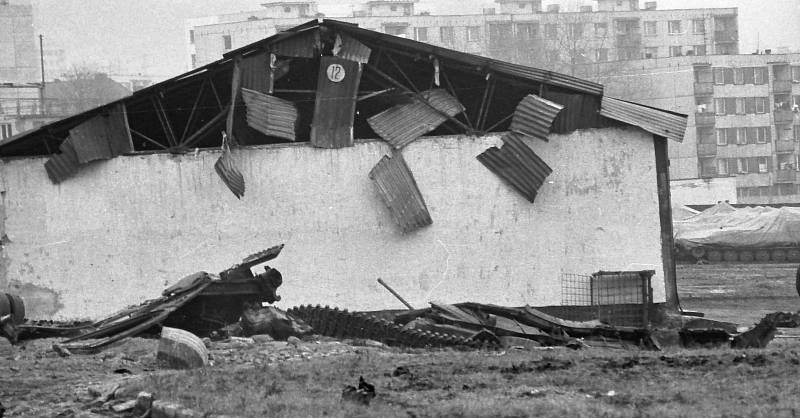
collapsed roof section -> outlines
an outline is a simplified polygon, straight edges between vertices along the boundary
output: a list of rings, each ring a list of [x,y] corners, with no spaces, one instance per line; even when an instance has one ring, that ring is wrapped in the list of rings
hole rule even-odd
[[[381,162],[371,174],[376,183],[385,188],[383,196],[404,232],[432,223],[421,195],[400,153],[404,147],[421,137],[453,134],[482,135],[488,132],[512,131],[503,138],[503,149],[491,148],[478,159],[531,202],[552,170],[522,139],[528,136],[546,140],[551,132],[564,133],[579,129],[624,125],[635,125],[658,136],[681,140],[686,122],[686,116],[602,96],[603,86],[571,76],[495,60],[364,29],[334,20],[314,20],[226,54],[221,60],[137,92],[131,96],[45,126],[26,134],[0,141],[0,157],[53,155],[45,165],[52,182],[59,183],[77,173],[81,166],[99,160],[142,151],[183,153],[195,148],[222,147],[224,152],[214,168],[237,198],[244,196],[244,180],[227,146],[256,145],[305,141],[316,147],[333,149],[352,146],[355,139],[383,138],[395,149],[396,157]],[[410,197],[413,202],[395,202],[396,195]],[[390,185],[391,178],[401,182]]]

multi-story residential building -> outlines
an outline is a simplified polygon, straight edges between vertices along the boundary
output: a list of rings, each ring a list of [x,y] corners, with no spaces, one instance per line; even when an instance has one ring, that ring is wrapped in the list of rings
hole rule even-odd
[[[777,203],[800,202],[800,54],[763,54],[668,58],[627,62],[625,69],[616,68],[619,74],[601,78],[605,85],[607,94],[641,101],[690,115],[684,142],[678,146],[672,144],[670,154],[672,180],[701,179],[712,182],[721,178],[736,177],[736,200],[740,203]]]
[[[636,0],[597,0],[597,6],[583,6],[576,12],[562,12],[555,3],[543,8],[542,0],[496,0],[498,7],[483,10],[483,14],[451,15],[433,15],[415,12],[415,0],[374,0],[365,2],[363,10],[354,11],[350,16],[333,17],[372,30],[500,59],[575,74],[586,69],[585,64],[655,57],[738,53],[738,21],[736,8],[720,8],[669,10],[657,10],[655,2],[647,2],[644,9],[640,9]],[[269,2],[263,9],[250,12],[202,18],[189,21],[188,36],[191,67],[198,67],[214,61],[227,51],[269,36],[309,20],[317,10],[315,1],[299,2]]]
[[[39,113],[40,83],[39,56],[33,26],[33,9],[30,0],[0,0],[0,141],[35,125],[31,118]]]

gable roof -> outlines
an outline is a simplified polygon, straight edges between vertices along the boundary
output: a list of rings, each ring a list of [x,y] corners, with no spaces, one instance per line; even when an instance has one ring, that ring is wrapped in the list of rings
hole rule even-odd
[[[451,125],[479,133],[507,128],[511,115],[505,116],[525,95],[535,94],[564,107],[550,128],[552,132],[567,132],[577,129],[614,125],[620,123],[637,126],[656,135],[681,141],[687,116],[630,102],[603,100],[602,85],[568,75],[492,59],[369,30],[345,22],[327,20],[314,20],[227,53],[220,60],[138,91],[130,96],[1,141],[0,156],[43,155],[56,153],[72,129],[99,115],[108,114],[119,108],[128,109],[132,125],[165,125],[184,123],[183,137],[196,125],[220,123],[219,115],[231,98],[230,90],[235,58],[251,59],[252,68],[265,69],[257,58],[269,51],[279,56],[307,58],[320,52],[310,45],[320,46],[320,39],[335,36],[356,41],[349,44],[363,47],[348,50],[348,59],[365,62],[368,69],[389,68],[397,68],[396,79],[403,79],[405,94],[417,92],[415,74],[406,75],[400,67],[419,69],[432,74],[435,65],[437,77],[440,66],[443,71],[442,89],[448,84],[453,93],[464,91],[468,97],[459,97],[467,108],[463,122],[451,120]],[[218,146],[220,140],[208,135],[194,138],[195,144]],[[139,136],[148,139],[143,146],[151,146],[156,134],[135,130]],[[249,80],[246,67],[242,85],[259,80]],[[162,99],[168,104],[159,110]],[[136,121],[148,117],[148,123]],[[370,57],[369,50],[376,51]]]

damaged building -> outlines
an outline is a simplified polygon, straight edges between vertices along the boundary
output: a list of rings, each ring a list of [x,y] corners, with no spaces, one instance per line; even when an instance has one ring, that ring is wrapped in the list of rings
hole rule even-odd
[[[283,274],[282,300],[289,306],[321,303],[363,310],[397,307],[397,301],[375,281],[381,277],[415,306],[434,299],[446,302],[473,300],[501,305],[561,305],[564,275],[590,274],[599,270],[652,270],[653,301],[676,305],[667,151],[669,140],[682,140],[686,116],[604,96],[602,86],[573,77],[454,51],[329,20],[315,20],[226,54],[221,60],[136,92],[132,96],[0,142],[2,202],[0,288],[23,296],[30,319],[96,318],[153,296],[177,279],[204,267],[217,272],[238,256],[280,242],[286,245],[275,265]]]

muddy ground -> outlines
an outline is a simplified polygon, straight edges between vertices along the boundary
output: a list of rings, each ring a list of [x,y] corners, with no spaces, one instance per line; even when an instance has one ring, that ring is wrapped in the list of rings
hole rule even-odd
[[[98,416],[113,416],[105,406],[93,404],[89,389],[115,382],[122,384],[121,398],[133,396],[142,388],[154,391],[162,398],[177,401],[202,411],[257,416],[526,416],[535,410],[538,416],[795,416],[800,413],[800,400],[795,400],[799,385],[794,377],[800,369],[800,339],[786,334],[773,341],[767,350],[742,352],[730,350],[670,351],[657,353],[634,350],[510,350],[498,352],[459,352],[448,350],[403,350],[365,345],[357,341],[308,341],[295,345],[275,341],[261,344],[213,343],[210,350],[215,364],[207,370],[187,373],[158,371],[155,365],[156,340],[134,338],[99,355],[60,357],[50,349],[55,340],[36,340],[17,347],[0,346],[0,401],[7,409],[5,417]],[[800,300],[794,286],[794,265],[681,265],[677,267],[682,308],[704,312],[711,318],[750,326],[768,312],[800,310]],[[377,386],[379,395],[370,407],[341,403],[341,385],[354,383],[363,374]],[[414,377],[392,375],[396,365],[411,368]]]

